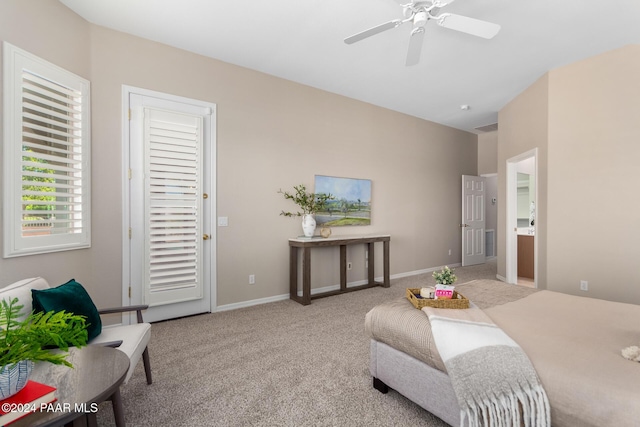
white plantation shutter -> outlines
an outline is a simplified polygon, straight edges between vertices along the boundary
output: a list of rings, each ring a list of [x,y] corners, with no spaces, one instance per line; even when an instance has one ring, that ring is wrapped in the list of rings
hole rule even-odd
[[[42,79],[25,71],[23,77],[22,115],[23,119],[22,166],[22,216],[23,237],[33,235],[33,223],[40,221],[30,214],[45,211],[44,217],[51,225],[50,230],[51,234],[70,233],[81,233],[83,228],[82,217],[82,205],[83,195],[82,178],[83,174],[82,159],[81,122],[79,118],[81,111],[81,93]]]
[[[90,243],[90,197],[89,82],[64,70],[5,43],[5,88],[7,95],[5,102],[5,257],[89,247]]]
[[[202,298],[202,286],[198,285],[202,278],[202,177],[203,121],[201,116],[162,110],[146,107],[144,112],[145,170],[145,254],[147,261],[145,302],[151,306]]]

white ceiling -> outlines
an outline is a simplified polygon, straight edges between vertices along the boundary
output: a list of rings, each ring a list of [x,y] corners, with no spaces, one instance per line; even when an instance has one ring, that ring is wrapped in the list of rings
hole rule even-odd
[[[474,128],[497,122],[497,112],[514,97],[549,70],[622,46],[640,43],[640,0],[620,0],[609,2],[590,0],[457,0],[441,10],[499,24],[502,28],[495,38],[487,40],[440,27],[432,21],[427,26],[421,61],[417,66],[405,67],[405,61],[411,25],[406,24],[351,45],[343,43],[344,38],[379,24],[402,17],[399,0],[59,0],[90,22],[338,94],[453,127],[477,133]],[[460,108],[464,103],[471,107],[466,112]]]

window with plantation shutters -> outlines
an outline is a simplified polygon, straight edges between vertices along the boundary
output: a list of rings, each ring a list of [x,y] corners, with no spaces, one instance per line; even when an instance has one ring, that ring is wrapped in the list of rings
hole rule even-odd
[[[145,205],[145,255],[147,259],[146,280],[146,304],[154,305],[202,297],[201,275],[202,239],[202,145],[203,141],[201,116],[180,113],[151,108],[144,108],[145,172],[145,193],[147,199]]]
[[[69,72],[6,43],[4,47],[5,130],[4,147],[4,256],[8,257],[90,247],[90,197],[89,82]]]

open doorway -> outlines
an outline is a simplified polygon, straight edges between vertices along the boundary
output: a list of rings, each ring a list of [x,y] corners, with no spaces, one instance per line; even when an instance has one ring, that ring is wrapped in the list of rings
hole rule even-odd
[[[507,206],[506,249],[506,278],[508,283],[533,287],[537,287],[537,259],[538,249],[536,229],[537,183],[538,170],[537,165],[537,149],[533,149],[507,160],[507,193],[506,202]]]
[[[498,205],[498,176],[496,172],[492,174],[482,174],[481,176],[485,178],[486,188],[485,198],[486,202],[485,205],[485,228],[485,251],[487,260],[494,260],[497,256],[497,243],[499,234],[497,225]]]

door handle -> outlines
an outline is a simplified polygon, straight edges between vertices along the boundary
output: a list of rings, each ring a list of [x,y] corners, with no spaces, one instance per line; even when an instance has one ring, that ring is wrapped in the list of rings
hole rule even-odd
[[[208,240],[210,236],[208,234],[204,234],[203,236],[203,240]]]
[[[465,224],[459,224],[459,227],[463,228],[465,227],[469,227],[469,225]]]

